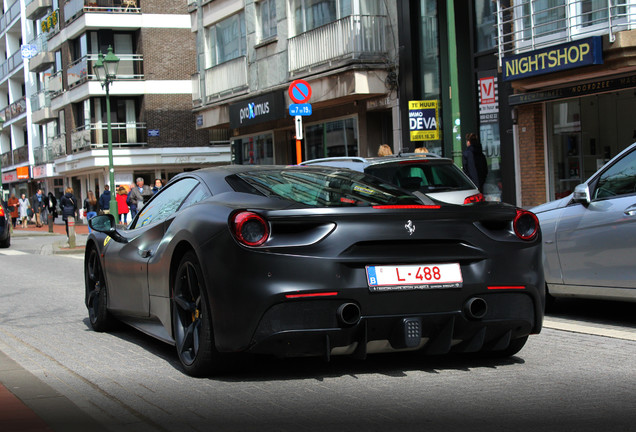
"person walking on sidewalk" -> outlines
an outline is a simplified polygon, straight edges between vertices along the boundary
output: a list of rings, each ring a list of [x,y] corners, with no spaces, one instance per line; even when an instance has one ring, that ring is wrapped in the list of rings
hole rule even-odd
[[[47,201],[47,210],[50,218],[51,216],[54,221],[57,217],[57,200],[54,195],[50,192],[49,191],[47,198],[46,203]]]
[[[25,230],[28,226],[28,212],[30,208],[30,203],[25,194],[22,194],[20,199],[19,200],[19,216],[21,220],[22,226]]]
[[[127,200],[128,194],[126,189],[124,186],[120,186],[117,192],[116,199],[118,207],[119,221],[123,224],[127,224],[127,215],[129,211],[129,208],[127,204]]]
[[[88,193],[88,197],[84,201],[84,210],[86,211],[86,215],[87,223],[91,219],[96,216],[99,209],[98,202],[93,192],[89,190]],[[88,224],[89,234],[92,230]]]
[[[46,203],[41,189],[38,189],[35,195],[31,196],[31,206],[34,213],[36,225],[38,228],[43,226],[42,221],[42,217],[46,208]]]
[[[12,221],[12,227],[15,229],[17,221],[19,217],[19,199],[15,197],[15,194],[11,194],[11,195],[7,203],[10,214]]]
[[[106,214],[110,213],[110,205],[111,193],[109,189],[109,185],[105,185],[103,193],[100,195],[99,200],[99,207],[101,214]]]
[[[68,217],[74,217],[76,212],[78,208],[77,201],[73,194],[73,189],[69,186],[60,200],[60,207],[62,212],[62,216],[65,223],[67,237],[69,237],[68,221]]]
[[[136,180],[136,186],[133,186],[128,196],[128,204],[130,208],[131,216],[134,219],[138,211],[143,207],[144,203],[148,201],[153,195],[152,191],[148,185],[144,185],[144,179],[139,176]]]

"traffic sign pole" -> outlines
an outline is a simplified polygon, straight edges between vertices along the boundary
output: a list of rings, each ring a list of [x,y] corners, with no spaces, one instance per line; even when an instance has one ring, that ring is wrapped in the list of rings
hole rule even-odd
[[[302,144],[301,140],[303,139],[302,116],[305,115],[311,115],[312,111],[311,105],[308,102],[311,97],[312,93],[311,87],[307,81],[300,79],[298,80],[294,80],[289,87],[288,92],[289,97],[295,104],[290,105],[290,115],[293,115],[295,120],[296,144],[296,160],[299,165],[302,161]]]
[[[298,115],[295,118],[296,145],[296,158],[298,166],[302,161],[302,145],[301,141],[303,138],[302,120],[302,116]]]

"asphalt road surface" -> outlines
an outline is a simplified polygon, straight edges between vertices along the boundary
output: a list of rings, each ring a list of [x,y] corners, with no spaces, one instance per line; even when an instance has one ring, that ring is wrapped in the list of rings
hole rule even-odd
[[[54,238],[15,237],[9,250],[0,250],[0,351],[76,405],[80,411],[107,429],[119,431],[440,431],[636,431],[636,304],[580,301],[561,302],[547,320],[542,334],[532,336],[520,354],[507,360],[489,360],[455,356],[425,357],[411,353],[369,356],[365,362],[339,356],[326,363],[319,359],[280,359],[258,356],[239,359],[234,370],[222,376],[202,379],[189,378],[182,372],[174,348],[124,326],[112,333],[95,333],[90,329],[83,301],[83,263],[81,255],[49,255],[45,244]],[[83,420],[68,418],[69,423]]]

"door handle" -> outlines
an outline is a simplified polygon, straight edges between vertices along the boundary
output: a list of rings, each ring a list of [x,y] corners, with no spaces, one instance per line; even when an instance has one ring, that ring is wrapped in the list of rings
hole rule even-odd
[[[635,216],[636,214],[636,205],[631,205],[633,206],[628,207],[624,212],[625,215],[630,216]]]

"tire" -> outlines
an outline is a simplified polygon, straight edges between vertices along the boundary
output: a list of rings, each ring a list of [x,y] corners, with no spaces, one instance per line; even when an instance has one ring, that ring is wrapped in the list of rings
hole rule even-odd
[[[109,330],[113,327],[114,319],[107,310],[107,289],[102,269],[98,251],[95,247],[91,247],[85,262],[85,301],[89,314],[89,321],[94,331],[100,332],[104,332]]]
[[[194,252],[187,252],[182,259],[178,267],[173,285],[171,297],[173,331],[178,357],[186,373],[191,376],[205,376],[220,370],[222,365],[222,356],[215,350],[209,302],[200,266]]]
[[[6,248],[10,247],[10,235],[8,235],[6,239],[2,241],[0,241],[0,248]]]

